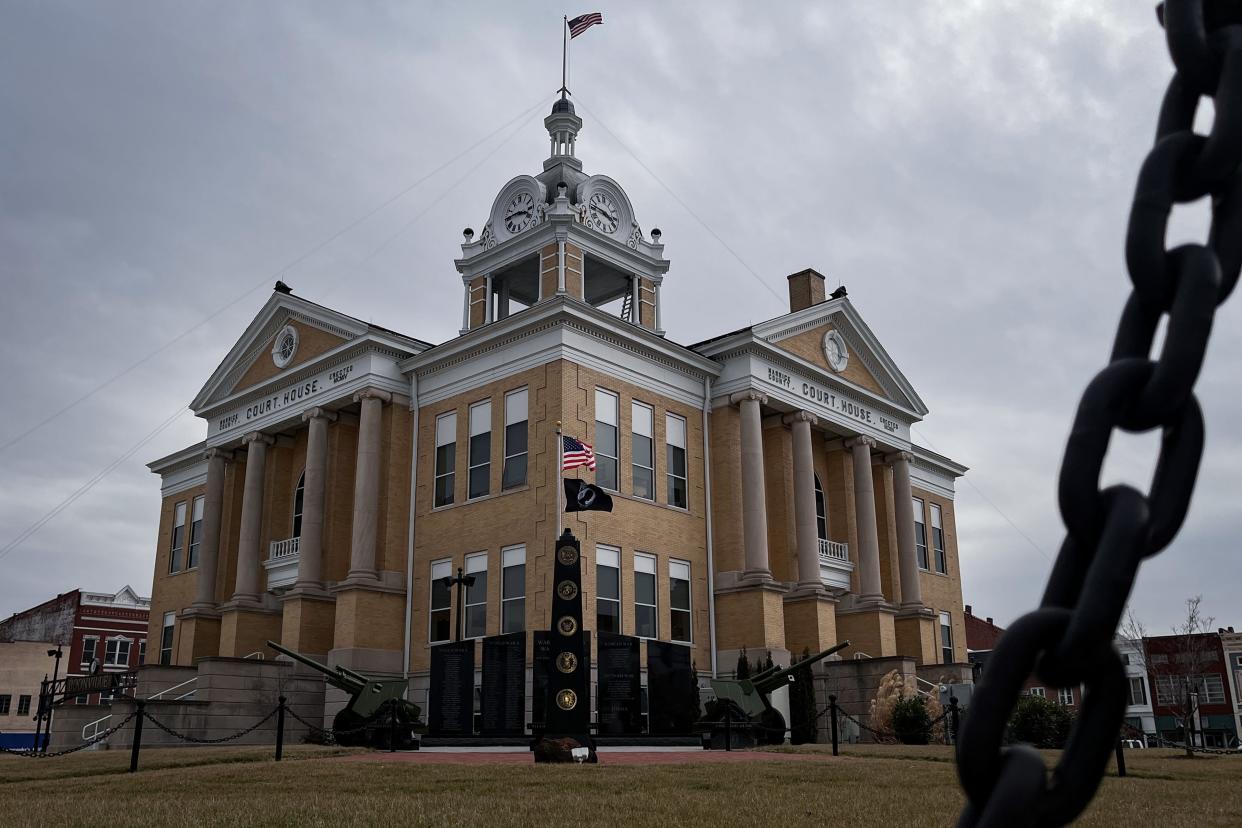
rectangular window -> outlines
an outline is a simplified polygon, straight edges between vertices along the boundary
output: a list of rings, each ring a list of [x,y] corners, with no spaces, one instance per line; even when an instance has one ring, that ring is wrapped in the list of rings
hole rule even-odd
[[[502,488],[509,489],[525,485],[527,477],[528,451],[528,392],[526,388],[506,394],[505,402],[504,462]]]
[[[941,507],[936,504],[931,504],[932,537],[935,563],[935,571],[942,574],[947,574],[947,562],[944,545]]]
[[[524,631],[525,625],[525,546],[518,545],[502,549],[502,599],[501,603],[502,633],[510,633]]]
[[[444,559],[431,563],[431,587],[429,607],[429,643],[448,642],[451,638],[451,585],[447,582],[452,576],[452,564],[450,560]]]
[[[942,651],[942,663],[946,664],[955,663],[951,621],[951,616],[949,612],[942,612],[939,614],[940,624],[940,631]]]
[[[1147,705],[1147,700],[1145,686],[1142,677],[1130,677],[1128,681],[1129,683],[1129,705]]]
[[[184,567],[183,556],[184,550],[187,509],[187,505],[184,501],[176,504],[174,510],[174,519],[171,539],[169,572],[180,572]]]
[[[918,568],[925,570],[930,570],[928,552],[925,518],[924,501],[919,498],[912,498],[915,526],[915,538]]]
[[[655,499],[654,482],[654,457],[653,446],[654,410],[649,406],[633,401],[631,417],[632,437],[632,474],[633,496],[650,500]]]
[[[31,695],[20,695],[18,700],[17,713],[18,716],[24,716],[29,715],[31,703]]]
[[[80,667],[87,670],[93,660],[98,657],[98,637],[94,636],[85,636],[83,639],[83,646]]]
[[[146,658],[146,640],[144,639],[139,642],[139,651],[138,664],[141,665],[145,664]]]
[[[619,490],[618,441],[618,396],[596,388],[595,399],[595,443],[593,449],[596,459],[596,483],[602,488],[614,491]]]
[[[163,618],[163,624],[161,636],[160,664],[166,666],[172,663],[173,638],[175,619],[175,612],[167,612]]]
[[[436,421],[436,439],[434,493],[434,506],[444,506],[454,503],[456,432],[456,413],[448,413],[438,417]]]
[[[490,490],[491,414],[491,403],[486,401],[471,406],[469,410],[469,427],[470,431],[469,446],[468,500],[487,495]]]
[[[1218,674],[1210,674],[1198,677],[1199,704],[1225,704],[1224,682],[1222,675]]]
[[[683,509],[688,508],[687,463],[686,444],[687,434],[686,419],[673,414],[666,414],[666,463],[667,497],[668,505]]]
[[[199,548],[201,543],[205,496],[194,497],[192,506],[187,568],[195,568],[198,563]]]
[[[621,633],[620,552],[618,548],[596,545],[596,602],[597,606],[596,629],[599,632]]]
[[[1058,691],[1058,702],[1064,706],[1074,706],[1074,694],[1072,688],[1060,688]]]
[[[672,641],[688,643],[692,641],[692,628],[690,563],[670,559],[669,566],[670,590],[670,637]]]
[[[6,716],[10,714],[11,702],[11,695],[7,694],[0,694],[0,716]]]
[[[106,640],[105,659],[105,665],[110,666],[128,666],[129,662],[130,648],[131,644],[130,640],[122,638],[115,638]]]
[[[465,556],[465,574],[474,576],[474,582],[465,587],[465,628],[463,638],[478,638],[486,635],[487,613],[487,552]]]
[[[1029,689],[1029,695],[1033,696],[1037,696],[1041,698],[1046,698],[1045,688],[1041,687],[1034,687]]]
[[[635,635],[644,638],[658,638],[656,591],[656,558],[650,555],[634,554],[635,581],[634,594],[635,614]]]

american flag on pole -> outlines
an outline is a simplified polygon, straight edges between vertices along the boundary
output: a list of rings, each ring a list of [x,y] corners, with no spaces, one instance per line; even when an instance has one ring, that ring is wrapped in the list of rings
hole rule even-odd
[[[596,12],[579,16],[567,21],[571,39],[581,34],[594,24],[603,24],[603,18],[602,13]]]
[[[592,471],[596,470],[596,460],[591,446],[567,435],[562,435],[562,448],[563,452],[562,467],[563,471],[585,466]]]

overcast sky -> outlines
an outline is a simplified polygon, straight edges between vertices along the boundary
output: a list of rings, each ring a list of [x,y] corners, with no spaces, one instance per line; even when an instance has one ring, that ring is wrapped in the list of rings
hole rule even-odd
[[[640,3],[575,7],[532,3],[0,2],[0,9],[0,394],[0,549],[116,462],[192,398],[267,298],[278,274],[304,297],[435,343],[457,335],[462,288],[452,265],[466,225],[480,230],[497,190],[515,174],[537,172],[549,146],[541,123],[560,84],[561,16],[602,9],[606,22],[573,41],[571,87],[584,123],[577,150],[588,172],[610,174],[628,191],[644,229],[661,228],[671,266],[662,293],[668,337],[686,344],[786,312],[786,274],[812,266],[840,283],[932,411],[914,439],[971,467],[958,489],[957,520],[965,601],[1003,625],[1036,604],[1063,533],[1053,494],[1064,441],[1081,388],[1104,365],[1127,288],[1122,241],[1135,175],[1148,149],[1170,65],[1150,2],[976,2]],[[203,438],[206,424],[186,412],[0,560],[0,618],[72,588],[150,592],[160,485],[144,464]],[[1188,522],[1171,550],[1143,565],[1133,604],[1151,632],[1165,632],[1195,593],[1220,624],[1238,624],[1242,393],[1242,302],[1221,309],[1198,389],[1208,423],[1208,445]],[[1115,439],[1104,479],[1148,486],[1157,444],[1153,436]],[[1170,242],[1205,238],[1206,205],[1179,210]],[[29,429],[154,352],[154,356],[38,430]],[[409,190],[347,233],[333,234]]]

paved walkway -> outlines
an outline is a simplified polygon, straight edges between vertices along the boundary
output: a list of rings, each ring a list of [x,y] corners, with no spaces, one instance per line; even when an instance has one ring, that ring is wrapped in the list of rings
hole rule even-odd
[[[841,761],[826,753],[786,753],[747,751],[720,751],[629,748],[598,749],[599,764],[609,765],[633,765],[707,763],[736,763],[760,761]],[[534,765],[533,755],[528,749],[494,749],[432,748],[418,751],[392,753],[381,751],[343,756],[335,760],[346,762],[386,762],[428,764],[505,765]]]

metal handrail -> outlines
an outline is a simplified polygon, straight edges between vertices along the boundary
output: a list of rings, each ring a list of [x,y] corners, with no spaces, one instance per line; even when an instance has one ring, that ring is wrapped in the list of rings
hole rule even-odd
[[[856,652],[852,655],[855,660],[868,659],[874,658],[870,655],[862,652]]]

